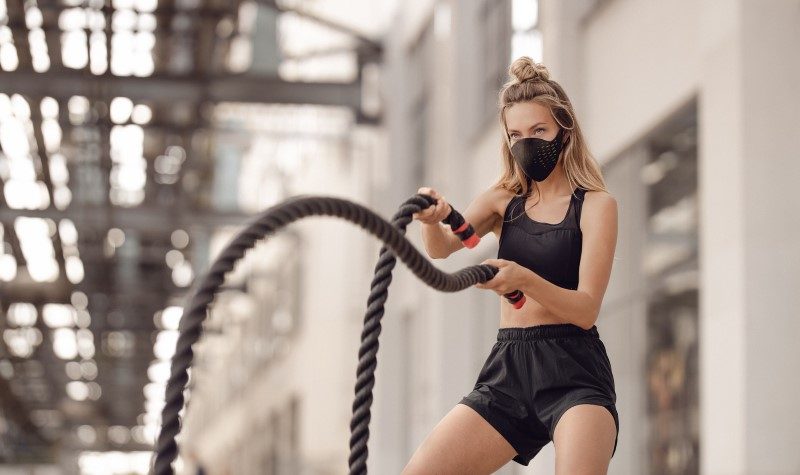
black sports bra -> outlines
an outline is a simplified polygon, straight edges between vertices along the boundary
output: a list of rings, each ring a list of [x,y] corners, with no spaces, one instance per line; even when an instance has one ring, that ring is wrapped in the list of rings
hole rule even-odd
[[[516,262],[558,286],[575,290],[578,285],[578,274],[582,245],[582,233],[580,229],[580,215],[586,189],[577,188],[571,196],[567,212],[563,220],[555,224],[536,221],[529,217],[524,209],[526,195],[516,195],[511,199],[506,208],[502,224],[497,258]]]

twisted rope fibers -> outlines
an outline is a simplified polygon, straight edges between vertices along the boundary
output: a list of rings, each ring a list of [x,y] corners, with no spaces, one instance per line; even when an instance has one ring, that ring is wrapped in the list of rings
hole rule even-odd
[[[475,265],[450,273],[439,270],[405,238],[405,229],[413,219],[412,215],[434,204],[436,200],[429,195],[416,194],[402,204],[390,223],[366,207],[343,198],[314,195],[296,195],[263,211],[233,238],[202,277],[196,281],[180,322],[178,337],[165,392],[165,402],[161,416],[161,428],[155,447],[155,458],[150,471],[156,475],[173,474],[172,464],[178,453],[176,438],[180,431],[179,413],[184,405],[184,393],[193,356],[192,346],[202,335],[202,324],[207,314],[207,310],[223,283],[226,275],[245,254],[259,241],[297,220],[311,216],[332,216],[344,219],[361,227],[383,242],[371,287],[361,340],[351,423],[350,455],[349,460],[350,474],[366,474],[367,448],[375,370],[377,362],[378,339],[392,272],[398,257],[420,280],[439,291],[456,292],[491,279],[500,270],[490,265]]]

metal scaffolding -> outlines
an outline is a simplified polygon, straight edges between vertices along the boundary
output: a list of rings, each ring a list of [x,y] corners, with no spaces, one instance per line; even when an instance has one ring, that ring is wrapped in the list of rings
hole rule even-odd
[[[209,197],[215,170],[213,146],[218,128],[211,111],[218,103],[311,104],[350,109],[355,124],[378,124],[381,115],[364,110],[363,66],[381,62],[382,45],[353,29],[284,2],[257,0],[267,28],[259,35],[241,26],[256,11],[244,9],[242,0],[165,0],[144,2],[100,0],[0,0],[0,69],[0,110],[13,108],[16,119],[30,135],[22,139],[28,153],[0,148],[0,223],[2,227],[2,252],[16,263],[15,277],[0,281],[0,316],[6,317],[15,303],[32,304],[40,318],[24,328],[3,317],[1,331],[11,330],[0,344],[0,415],[9,425],[0,447],[0,462],[52,462],[55,447],[98,450],[148,450],[152,447],[140,438],[112,440],[98,430],[95,439],[77,448],[75,433],[78,427],[142,426],[141,416],[157,325],[153,316],[182,297],[187,289],[174,283],[164,257],[174,246],[173,232],[190,229],[205,235],[218,226],[242,225],[249,214],[237,209],[219,208]],[[279,50],[279,45],[256,43],[268,37],[277,42],[277,20],[282,15],[294,15],[350,37],[351,45],[325,48],[290,58],[296,61],[345,52],[354,57],[356,75],[347,81],[290,81],[276,73],[283,56],[270,58],[275,74],[232,70],[229,59],[237,41],[249,35],[255,55],[263,48]],[[75,333],[93,339],[93,356],[66,359],[54,350],[55,330],[41,318],[46,304],[69,304],[91,318],[73,325]],[[131,132],[129,125],[143,131],[141,156],[147,163],[140,199],[130,201],[131,189],[118,190],[120,148],[115,148],[114,135]],[[30,255],[18,223],[34,217],[50,226],[49,238],[58,271],[54,280],[39,281],[28,271]],[[121,35],[151,47],[152,69],[142,74],[116,74],[112,68],[122,51],[115,42]],[[15,156],[28,158],[34,184],[42,184],[40,206],[23,206],[9,167]],[[79,379],[102,390],[102,397],[71,397],[65,389],[73,380],[65,364],[91,360],[97,371],[90,379],[82,372]],[[121,119],[113,117],[114,98],[126,98],[146,113]],[[35,343],[30,354],[15,354],[13,345],[19,335],[29,335]],[[69,49],[77,37],[87,58],[78,68]],[[62,223],[68,222],[77,232],[77,243],[63,243]],[[77,255],[82,265],[82,278],[76,283],[67,277]],[[109,230],[122,230],[126,244],[110,242]],[[88,308],[74,307],[76,292],[88,298]],[[58,145],[50,144],[53,127],[58,129]],[[65,166],[69,180],[62,178],[61,166]],[[19,188],[28,196],[35,188]],[[126,351],[110,348],[122,344]]]

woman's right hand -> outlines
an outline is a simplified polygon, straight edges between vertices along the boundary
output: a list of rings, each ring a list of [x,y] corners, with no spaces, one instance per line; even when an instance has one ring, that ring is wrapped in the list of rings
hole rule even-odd
[[[446,199],[433,189],[429,187],[420,187],[417,193],[430,195],[437,200],[436,204],[418,212],[412,214],[413,218],[416,219],[425,224],[436,224],[443,220],[449,215],[451,210],[449,204],[444,200]]]

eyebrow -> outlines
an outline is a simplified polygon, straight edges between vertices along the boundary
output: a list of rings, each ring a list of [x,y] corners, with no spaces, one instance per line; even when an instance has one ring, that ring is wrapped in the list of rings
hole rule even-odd
[[[531,129],[539,125],[547,125],[547,124],[543,122],[539,122],[530,127]],[[509,133],[514,132],[518,132],[517,130],[513,129],[509,129]]]

